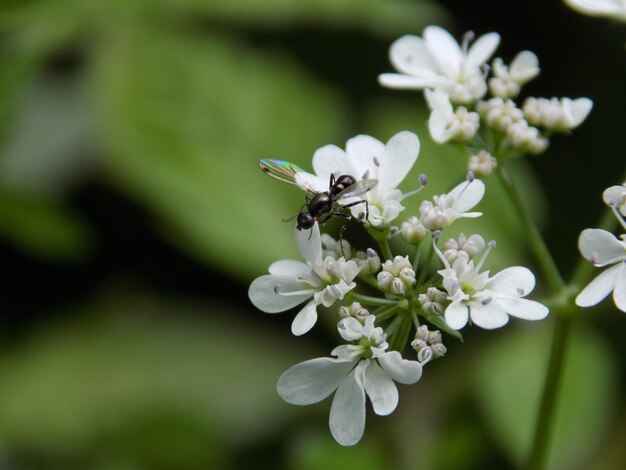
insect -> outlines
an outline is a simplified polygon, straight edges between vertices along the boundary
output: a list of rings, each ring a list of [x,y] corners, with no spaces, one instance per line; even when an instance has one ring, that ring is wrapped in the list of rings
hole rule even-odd
[[[323,192],[317,191],[307,179],[304,171],[296,165],[287,161],[271,159],[262,159],[259,166],[263,172],[280,181],[295,185],[307,192],[306,201],[297,215],[297,230],[312,228],[316,221],[320,224],[327,223],[334,215],[350,219],[353,215],[343,210],[361,204],[365,204],[365,215],[363,219],[367,220],[369,215],[369,208],[367,200],[363,199],[345,204],[339,203],[341,199],[362,195],[376,186],[378,180],[365,178],[357,181],[353,176],[345,174],[337,177],[333,174],[330,174],[329,189]]]

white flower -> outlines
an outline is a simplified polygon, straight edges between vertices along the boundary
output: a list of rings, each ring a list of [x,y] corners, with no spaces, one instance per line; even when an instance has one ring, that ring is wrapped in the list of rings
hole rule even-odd
[[[390,88],[409,89],[440,88],[446,91],[453,102],[467,104],[485,95],[487,87],[482,68],[492,55],[499,44],[500,38],[498,34],[493,32],[480,37],[469,47],[469,34],[461,45],[445,30],[437,26],[429,26],[424,30],[423,39],[417,36],[407,35],[400,38],[393,43],[390,49],[390,61],[401,74],[383,74],[379,76],[379,83]]]
[[[511,99],[504,100],[498,97],[485,101],[480,101],[477,105],[477,110],[484,119],[488,126],[503,132],[506,132],[512,124],[523,121],[524,115],[521,109],[519,109]]]
[[[480,150],[477,154],[470,156],[468,163],[468,171],[472,172],[477,176],[489,176],[497,166],[497,159],[488,152],[484,150]]]
[[[451,328],[458,330],[464,327],[470,318],[475,325],[487,329],[499,328],[507,323],[510,315],[529,320],[537,320],[545,318],[549,312],[548,308],[538,302],[522,298],[533,290],[535,285],[535,278],[531,271],[524,267],[517,266],[504,269],[491,278],[488,271],[479,273],[488,251],[475,268],[473,261],[460,257],[451,266],[438,248],[433,244],[446,269],[438,271],[443,278],[443,285],[448,293],[448,298],[451,302],[447,307],[444,313],[446,322]]]
[[[353,260],[347,261],[343,258],[336,259],[330,256],[323,259],[319,227],[316,223],[311,230],[296,230],[295,234],[298,247],[306,263],[294,260],[281,260],[274,263],[269,267],[269,273],[254,280],[250,286],[248,293],[251,302],[259,309],[267,313],[283,312],[311,299],[299,312],[292,323],[291,331],[295,335],[301,335],[309,331],[317,321],[317,305],[331,306],[336,300],[340,300],[357,285],[353,280],[360,270]]]
[[[489,89],[493,95],[504,99],[516,97],[519,94],[521,86],[531,80],[538,75],[540,71],[537,56],[533,53],[529,51],[521,51],[513,60],[508,68],[501,58],[497,58],[493,61],[493,65],[492,69],[494,77],[489,80]]]
[[[469,112],[465,107],[459,106],[455,112],[448,95],[444,90],[440,89],[431,90],[427,89],[425,94],[429,107],[432,109],[428,122],[429,131],[434,141],[438,143],[444,143],[451,140],[460,141],[466,141],[472,139],[478,130],[480,117],[477,112]]]
[[[459,218],[471,218],[478,217],[483,214],[479,212],[467,212],[480,202],[484,194],[485,187],[481,180],[475,179],[457,185],[450,193],[434,196],[433,201],[422,201],[420,208],[420,220],[425,227],[430,230],[440,230],[451,224]]]
[[[418,362],[403,359],[398,351],[385,352],[388,346],[382,328],[374,326],[375,317],[371,315],[365,318],[364,325],[352,316],[339,321],[339,332],[346,341],[353,341],[358,343],[336,347],[331,353],[335,358],[322,357],[300,363],[287,370],[279,379],[277,389],[280,396],[289,403],[297,405],[309,405],[323,400],[336,390],[330,412],[329,426],[333,436],[339,444],[346,446],[355,445],[361,438],[364,431],[366,411],[365,406],[365,396],[368,396],[377,415],[388,415],[394,411],[398,402],[398,392],[393,380],[405,384],[412,384],[420,379],[422,372],[422,365]]]
[[[408,257],[396,256],[393,261],[388,259],[382,266],[382,270],[377,277],[377,282],[381,288],[390,293],[396,295],[404,295],[407,289],[416,283],[415,275]]]
[[[622,0],[565,0],[566,3],[574,9],[582,13],[592,16],[606,16],[618,19],[626,20],[626,1]]]
[[[386,225],[395,219],[404,208],[400,202],[406,196],[397,187],[412,168],[418,156],[420,145],[418,137],[413,132],[403,131],[393,136],[386,145],[372,137],[363,135],[352,138],[347,142],[345,151],[334,145],[327,145],[317,150],[313,157],[313,165],[316,175],[306,174],[302,177],[320,191],[328,191],[328,183],[331,174],[349,174],[357,179],[364,177],[378,180],[377,185],[359,197],[345,199],[344,203],[354,202],[360,198],[368,201],[369,215],[367,222],[374,226]],[[364,216],[364,204],[359,204],[351,209],[354,217]]]
[[[620,212],[622,216],[626,216],[626,183],[622,185],[616,185],[609,188],[604,191],[603,196],[603,200],[607,205],[615,210]]]
[[[537,126],[556,131],[568,131],[580,125],[586,118],[590,112],[593,106],[593,102],[587,98],[579,98],[574,100],[567,98],[555,98],[549,99],[528,97],[524,103],[523,109],[526,120],[532,125]]]
[[[521,150],[529,152],[532,154],[539,154],[545,151],[549,144],[549,140],[542,136],[541,132],[535,127],[529,126],[527,121],[524,120],[510,124],[507,130],[507,137],[512,146]]]
[[[471,235],[468,239],[462,232],[456,239],[452,238],[447,241],[444,246],[444,251],[443,253],[448,262],[452,264],[458,257],[464,257],[468,261],[484,250],[485,246],[485,242],[482,236],[475,234]]]
[[[578,245],[583,256],[599,267],[613,264],[615,265],[605,270],[580,292],[575,301],[578,306],[589,307],[597,304],[613,292],[613,300],[619,310],[626,312],[626,235],[622,235],[620,240],[611,233],[601,229],[586,229],[580,234]]]

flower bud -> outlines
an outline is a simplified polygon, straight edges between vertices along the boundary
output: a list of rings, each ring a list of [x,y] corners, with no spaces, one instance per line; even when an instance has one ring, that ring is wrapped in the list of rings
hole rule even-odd
[[[358,302],[354,302],[349,306],[340,306],[338,312],[341,319],[349,317],[353,317],[357,319],[361,324],[365,324],[366,317],[370,315],[369,311],[363,307]]]
[[[497,166],[497,159],[488,152],[484,150],[480,150],[478,154],[472,155],[469,159],[468,170],[473,172],[477,176],[489,176]]]
[[[402,295],[406,293],[407,288],[411,287],[415,282],[415,274],[407,257],[396,256],[393,261],[387,260],[382,266],[382,270],[377,277],[377,281],[381,288],[392,294],[398,295]]]
[[[429,314],[440,315],[443,313],[448,302],[447,299],[447,294],[434,287],[432,287],[427,290],[427,292],[419,295],[418,300],[420,303],[423,311]]]
[[[439,330],[429,331],[427,325],[421,325],[417,330],[414,341],[411,342],[411,346],[416,350],[419,361],[423,364],[443,356],[447,352],[447,348],[442,344],[442,337]]]
[[[401,224],[401,228],[400,229],[402,238],[409,244],[416,244],[423,240],[426,236],[427,230],[421,222],[417,217],[413,216]]]

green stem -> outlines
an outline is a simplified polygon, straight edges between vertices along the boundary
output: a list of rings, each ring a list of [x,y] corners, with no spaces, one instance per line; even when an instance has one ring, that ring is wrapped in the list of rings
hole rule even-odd
[[[381,252],[384,258],[384,260],[393,260],[393,255],[391,251],[390,246],[387,239],[385,238],[383,239],[377,239]]]
[[[564,359],[569,339],[572,324],[575,316],[568,312],[563,311],[556,315],[549,362],[543,389],[538,416],[535,426],[533,441],[527,466],[528,470],[542,470],[546,468],[548,453],[552,439],[555,417],[555,411],[560,385],[563,373]]]
[[[537,262],[543,272],[552,294],[555,296],[560,296],[567,292],[567,287],[543,239],[539,230],[529,212],[520,197],[512,181],[506,171],[503,164],[497,166],[497,174],[516,210],[527,232],[528,240]]]
[[[393,300],[385,299],[354,293],[352,293],[352,297],[354,300],[367,305],[388,306],[397,305],[397,302]]]
[[[415,286],[422,286],[425,280],[428,273],[428,269],[430,266],[434,251],[432,244],[430,244],[426,257],[422,266],[422,270],[421,271],[418,279]]]

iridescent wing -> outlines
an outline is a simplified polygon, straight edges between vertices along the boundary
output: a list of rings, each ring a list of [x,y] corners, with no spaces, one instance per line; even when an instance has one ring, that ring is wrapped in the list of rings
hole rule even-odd
[[[316,191],[311,181],[310,182],[306,172],[293,163],[282,160],[272,159],[261,159],[259,163],[261,170],[266,174],[280,181],[297,186],[301,189],[313,193],[317,192]]]
[[[349,186],[339,193],[337,195],[335,199],[339,199],[358,196],[363,194],[375,187],[378,183],[378,179],[363,179],[358,181],[354,184]]]

